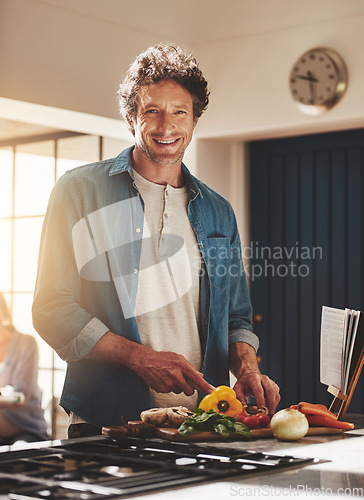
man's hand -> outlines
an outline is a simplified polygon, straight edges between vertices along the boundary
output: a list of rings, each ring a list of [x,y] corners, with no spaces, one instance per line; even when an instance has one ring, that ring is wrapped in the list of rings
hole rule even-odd
[[[188,396],[192,395],[195,390],[199,390],[206,394],[212,393],[213,388],[193,366],[181,355],[171,352],[157,352],[143,345],[133,342],[111,332],[107,332],[97,343],[87,357],[88,358],[96,361],[108,363],[122,368],[126,368],[131,370],[138,374],[146,383],[150,388],[157,392],[164,393],[173,392],[177,394],[182,392]]]
[[[247,397],[251,395],[255,397],[256,403],[258,407],[267,406],[270,414],[274,414],[277,406],[280,400],[279,389],[278,385],[267,376],[261,374],[257,363],[255,350],[249,344],[238,342],[230,345],[229,352],[231,370],[236,377],[237,381],[234,387],[237,396],[242,402],[246,402]]]
[[[157,352],[150,349],[144,353],[143,359],[136,360],[136,365],[133,370],[147,383],[149,387],[157,392],[164,393],[173,392],[177,394],[182,392],[187,396],[192,395],[195,390],[200,390],[206,394],[212,393],[213,387],[208,384],[201,374],[181,355],[171,352]]]
[[[267,406],[270,414],[274,414],[277,406],[280,400],[279,392],[279,388],[275,382],[265,375],[259,373],[251,372],[245,374],[239,378],[234,386],[234,389],[237,395],[237,398],[243,402],[246,402],[246,398],[251,395],[255,397],[256,403],[258,407]]]

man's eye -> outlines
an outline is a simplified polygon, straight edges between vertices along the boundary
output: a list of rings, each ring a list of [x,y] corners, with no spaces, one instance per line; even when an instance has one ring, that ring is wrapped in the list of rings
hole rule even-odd
[[[157,112],[157,110],[155,109],[150,109],[145,112],[148,114],[158,113]]]
[[[179,110],[175,113],[178,114],[185,114],[187,113],[183,110]]]

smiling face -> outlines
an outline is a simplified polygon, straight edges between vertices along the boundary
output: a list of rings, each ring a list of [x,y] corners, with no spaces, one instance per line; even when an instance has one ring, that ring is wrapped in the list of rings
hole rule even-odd
[[[193,102],[191,94],[177,83],[172,80],[168,80],[141,87],[137,97],[137,112],[135,118],[129,120],[129,124],[134,131],[135,141],[134,159],[137,165],[143,163],[151,166],[169,166],[180,167],[184,153],[192,138],[193,130],[197,122],[193,115]]]

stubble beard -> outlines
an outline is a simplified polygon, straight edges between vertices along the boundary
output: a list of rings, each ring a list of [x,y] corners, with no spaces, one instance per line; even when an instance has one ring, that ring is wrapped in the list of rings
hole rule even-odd
[[[160,156],[155,154],[147,148],[143,149],[143,150],[147,157],[154,163],[163,166],[172,166],[179,162],[183,158],[184,152],[186,150],[183,149],[174,155],[167,157]]]
[[[184,155],[187,146],[183,143],[180,149],[177,150],[175,154],[169,156],[169,155],[165,156],[154,153],[151,146],[144,140],[140,140],[138,146],[142,150],[146,157],[154,163],[163,166],[172,166],[181,161]]]

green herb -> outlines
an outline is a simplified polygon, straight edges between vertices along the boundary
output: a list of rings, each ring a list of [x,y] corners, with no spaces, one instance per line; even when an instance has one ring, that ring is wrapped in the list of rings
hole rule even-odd
[[[235,418],[218,413],[212,409],[206,412],[200,408],[196,408],[193,415],[178,428],[178,431],[181,436],[187,436],[196,433],[208,431],[216,432],[217,433],[224,437],[228,437],[234,434],[237,434],[246,438],[251,438],[252,434],[250,429]]]

